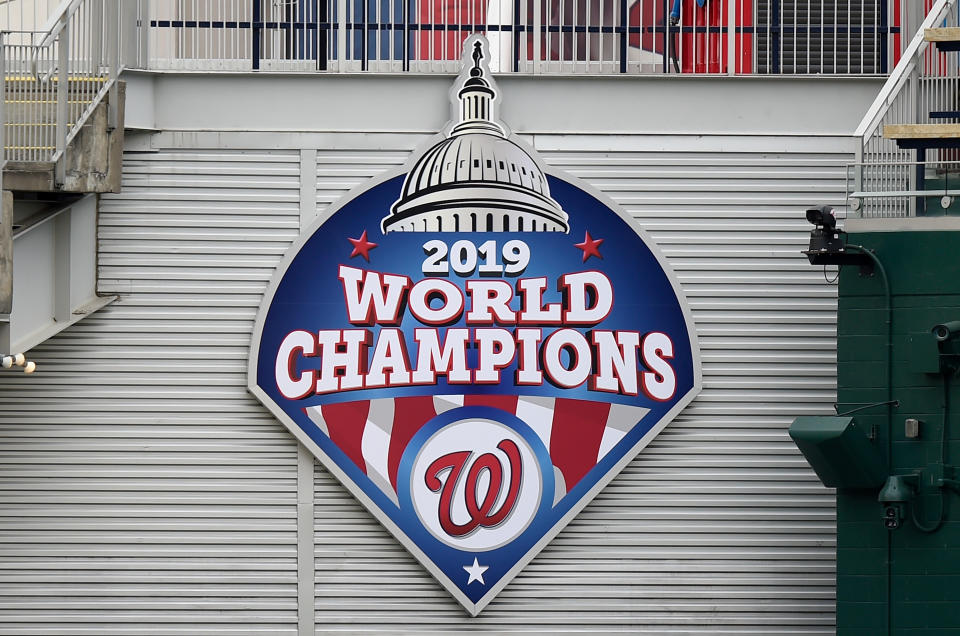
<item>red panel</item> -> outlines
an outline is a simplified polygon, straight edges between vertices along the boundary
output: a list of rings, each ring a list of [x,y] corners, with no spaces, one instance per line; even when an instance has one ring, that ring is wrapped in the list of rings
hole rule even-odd
[[[327,425],[330,439],[366,474],[366,468],[361,449],[363,432],[365,427],[369,410],[369,401],[358,401],[325,405],[321,407],[323,417]]]
[[[487,406],[496,408],[515,414],[518,400],[518,396],[496,395],[466,395],[464,398],[464,406]]]
[[[893,33],[893,41],[892,62],[890,71],[900,62],[902,47],[902,32]],[[893,16],[890,16],[889,24],[894,27],[901,28],[901,7],[900,0],[893,0],[891,11]]]
[[[463,41],[471,34],[467,25],[478,25],[486,23],[486,0],[418,0],[417,18],[420,25],[429,25],[429,29],[419,31],[417,42],[419,50],[413,57],[419,60],[455,60],[460,59]],[[464,29],[443,30],[444,25],[456,27],[462,25]]]
[[[550,443],[550,453],[553,463],[563,474],[567,491],[571,489],[595,466],[610,407],[609,403],[560,398],[556,399]]]
[[[394,418],[388,455],[388,471],[391,484],[396,492],[397,484],[397,476],[399,465],[402,455],[410,440],[426,422],[435,417],[436,413],[432,396],[418,396],[416,397],[403,397],[394,399]]]
[[[681,71],[685,73],[728,73],[727,49],[728,27],[725,5],[717,0],[707,0],[705,7],[698,7],[695,0],[682,0],[680,29],[691,28],[722,29],[720,33],[698,33],[690,32],[674,34]],[[629,27],[661,27],[665,24],[663,0],[638,0],[630,8]],[[754,33],[735,32],[735,72],[748,74],[752,72]],[[631,33],[630,46],[663,55],[668,53],[664,44],[665,34],[646,30],[641,33]],[[753,0],[727,0],[736,2],[736,14],[734,30],[753,27]],[[674,0],[669,0],[666,7],[672,6]]]
[[[665,24],[664,15],[664,0],[639,0],[630,7],[628,26],[635,28],[642,28],[661,27]],[[665,54],[664,34],[651,31],[644,31],[640,33],[631,33],[629,37],[629,46],[660,54]]]

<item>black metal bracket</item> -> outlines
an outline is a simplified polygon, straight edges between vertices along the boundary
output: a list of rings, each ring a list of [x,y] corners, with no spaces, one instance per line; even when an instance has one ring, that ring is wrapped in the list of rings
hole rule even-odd
[[[801,253],[807,255],[809,262],[814,265],[858,265],[860,276],[872,276],[874,272],[874,264],[872,259],[868,255],[858,252],[849,252],[845,250],[837,251],[829,251],[823,250],[819,251],[805,250]]]

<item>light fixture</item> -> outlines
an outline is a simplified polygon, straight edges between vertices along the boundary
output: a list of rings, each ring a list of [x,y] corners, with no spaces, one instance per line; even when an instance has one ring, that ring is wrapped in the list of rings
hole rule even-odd
[[[25,375],[34,373],[37,367],[36,363],[32,361],[28,361],[26,357],[23,353],[17,353],[4,356],[0,359],[0,365],[2,368],[9,369],[15,366],[19,367],[23,367]]]

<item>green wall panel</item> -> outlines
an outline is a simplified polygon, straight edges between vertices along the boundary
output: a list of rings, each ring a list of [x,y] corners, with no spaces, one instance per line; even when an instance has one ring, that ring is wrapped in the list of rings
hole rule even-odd
[[[884,529],[876,490],[838,490],[837,495],[838,558],[837,593],[838,634],[845,636],[892,634],[907,636],[941,636],[960,634],[960,495],[944,490],[944,524],[934,533],[921,532],[907,519],[897,531]],[[939,365],[928,344],[920,340],[936,324],[960,318],[960,232],[892,232],[851,234],[848,242],[872,249],[884,265],[890,282],[892,311],[892,395],[900,404],[889,408],[880,405],[855,414],[859,427],[874,431],[876,448],[886,456],[889,447],[893,469],[897,474],[907,474],[939,461],[945,401],[941,375],[923,372]],[[840,412],[854,408],[856,403],[883,402],[887,394],[887,304],[880,276],[861,277],[856,267],[845,267],[841,273],[838,308],[838,398]],[[960,375],[951,379],[948,463],[960,466]],[[918,497],[920,519],[932,524],[939,513],[940,497],[936,493]],[[909,417],[922,420],[919,440],[905,438],[904,420]]]

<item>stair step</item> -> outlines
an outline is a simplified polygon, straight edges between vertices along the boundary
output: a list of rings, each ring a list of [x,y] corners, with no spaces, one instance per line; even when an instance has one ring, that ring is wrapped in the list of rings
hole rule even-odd
[[[53,127],[57,125],[56,122],[21,121],[20,122],[14,121],[8,121],[3,124],[5,126],[15,126],[17,127],[34,126]],[[73,122],[67,122],[66,125],[69,128],[75,125]]]
[[[102,83],[106,82],[108,78],[104,76],[87,76],[75,75],[73,76],[68,76],[68,82],[79,82]],[[39,78],[29,75],[6,75],[4,79],[6,83],[15,82],[20,82],[35,83],[42,82]],[[58,82],[60,76],[54,75],[43,81]]]
[[[960,50],[960,27],[943,27],[937,28],[924,29],[924,40],[928,42],[933,42],[941,51],[956,51]]]
[[[960,123],[947,123],[945,124],[913,124],[885,125],[883,128],[883,137],[890,139],[921,139],[925,140],[948,139],[960,138]]]

